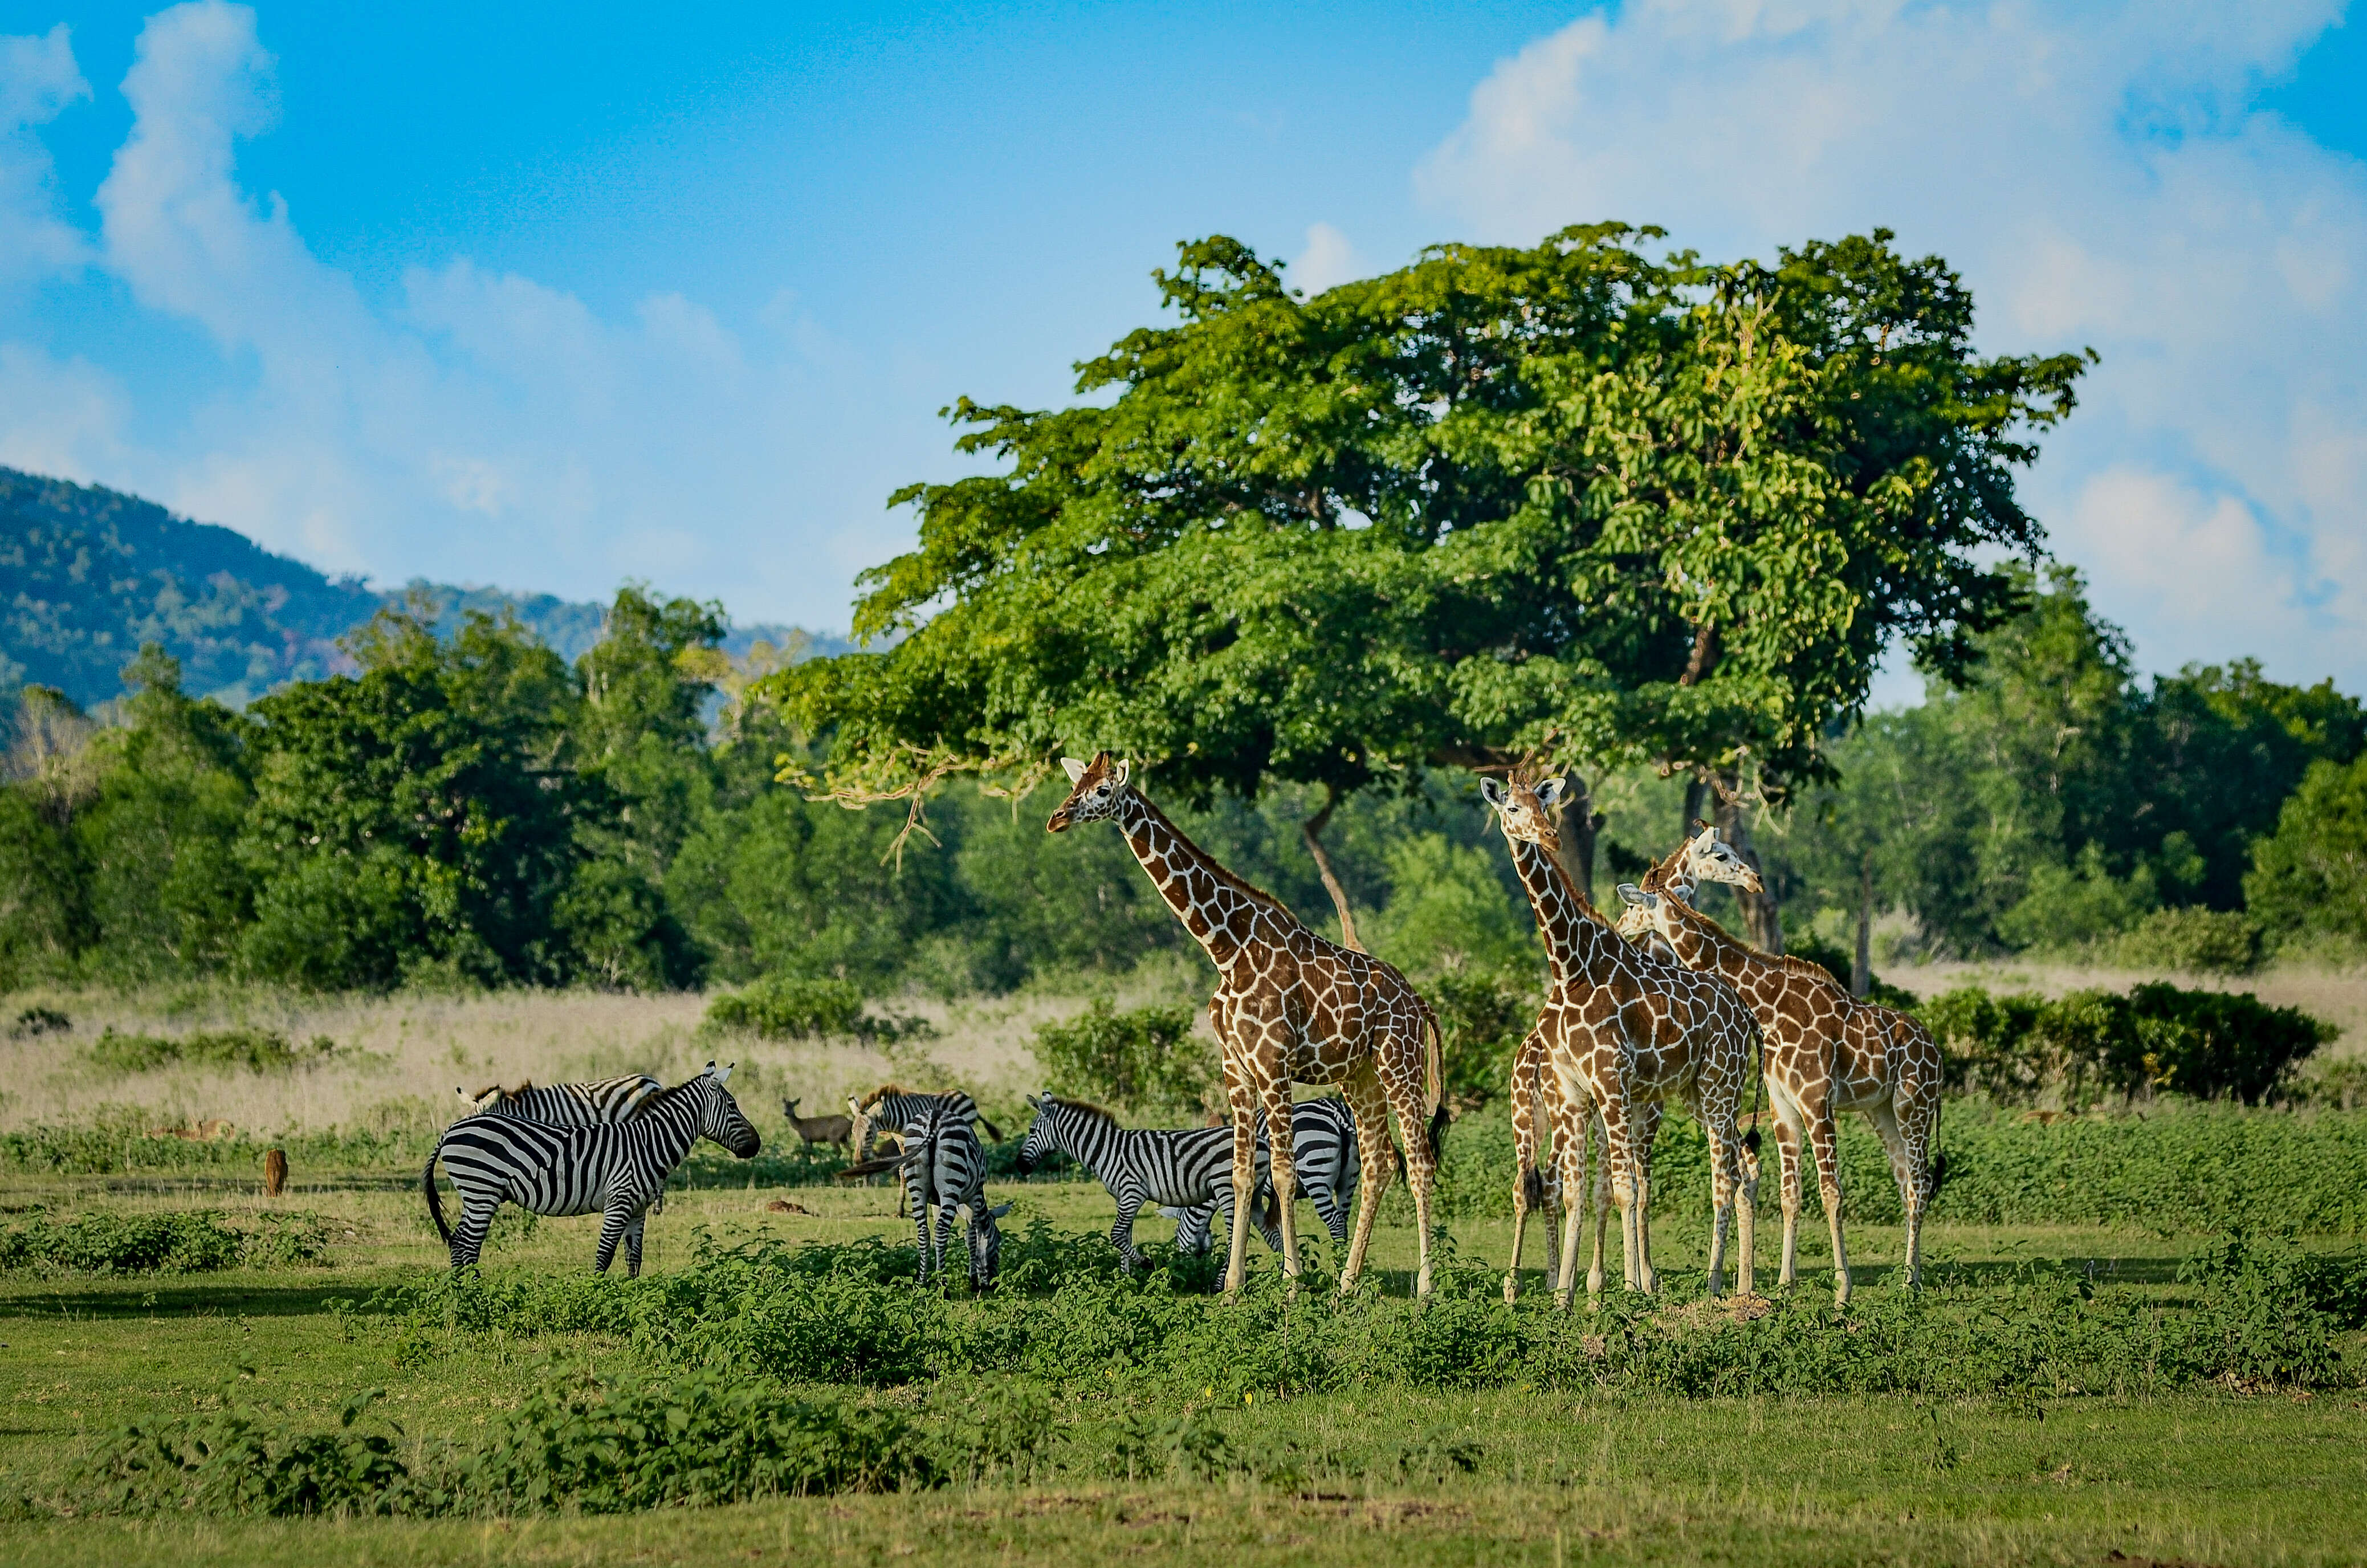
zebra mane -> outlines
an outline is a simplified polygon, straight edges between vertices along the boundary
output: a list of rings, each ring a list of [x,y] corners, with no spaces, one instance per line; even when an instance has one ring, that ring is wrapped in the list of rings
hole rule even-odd
[[[702,1083],[707,1080],[708,1074],[702,1073],[681,1084],[666,1086],[648,1096],[642,1103],[645,1108],[654,1109],[661,1102],[670,1101],[675,1097],[695,1094]]]
[[[1115,1113],[1095,1102],[1061,1096],[1054,1096],[1059,1106],[1081,1113],[1089,1119],[1117,1126],[1122,1125]]]
[[[914,1093],[897,1083],[891,1082],[882,1085],[858,1103],[867,1108],[889,1096],[904,1095]]]

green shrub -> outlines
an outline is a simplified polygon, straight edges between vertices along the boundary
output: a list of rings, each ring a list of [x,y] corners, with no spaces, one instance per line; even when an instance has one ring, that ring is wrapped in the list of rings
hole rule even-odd
[[[1804,931],[1796,937],[1787,931],[1784,940],[1785,955],[1813,961],[1828,971],[1845,991],[1851,986],[1854,964],[1852,957],[1818,936],[1813,930]],[[1866,999],[1888,1006],[1912,1011],[1918,1001],[1913,994],[1884,981],[1869,970],[1869,986]]]
[[[2113,941],[2102,956],[2124,967],[2200,974],[2243,974],[2257,969],[2262,957],[2262,933],[2259,922],[2244,912],[2213,910],[2198,906],[2157,910]]]
[[[348,1401],[341,1411],[339,1431],[325,1433],[293,1431],[285,1418],[228,1401],[221,1409],[124,1427],[80,1465],[75,1478],[96,1511],[135,1514],[195,1512],[275,1517],[413,1512],[423,1491],[396,1451],[402,1428],[354,1431],[357,1420],[384,1392],[373,1389]]]
[[[1033,1051],[1052,1088],[1063,1094],[1104,1101],[1142,1118],[1197,1121],[1209,1103],[1217,1078],[1216,1048],[1192,1035],[1195,1009],[1185,1006],[1149,1006],[1118,1013],[1104,1000],[1098,1000],[1066,1022],[1049,1021],[1037,1025]]]
[[[1959,988],[1918,1009],[1946,1051],[1952,1085],[1978,1087],[2002,1101],[2026,1100],[2053,1089],[2076,1108],[2109,1094],[2132,1095],[2163,1090],[2207,1098],[2231,1096],[2253,1104],[2277,1086],[2294,1064],[2339,1034],[2336,1028],[2300,1010],[2268,1006],[2252,994],[2183,989],[2162,982],[2137,985],[2125,997],[2090,989],[2050,1000],[2031,993],[1995,997],[1977,987]]]
[[[741,991],[715,997],[707,1009],[707,1020],[715,1027],[747,1030],[765,1039],[852,1038],[873,1043],[923,1037],[934,1031],[925,1020],[875,1017],[866,1013],[866,998],[860,987],[844,980],[775,978],[755,983]]]
[[[211,1141],[149,1136],[155,1116],[131,1108],[108,1108],[88,1123],[66,1126],[39,1125],[0,1133],[0,1170],[28,1174],[111,1175],[128,1172],[257,1172],[267,1146],[283,1147],[294,1168],[416,1172],[445,1125],[434,1108],[413,1100],[391,1108],[404,1113],[391,1126],[339,1129],[279,1136],[267,1144],[243,1133]]]
[[[38,1213],[0,1232],[0,1269],[63,1273],[195,1273],[241,1267],[287,1267],[320,1263],[326,1253],[328,1227],[316,1213],[257,1213],[246,1226],[228,1224],[217,1210],[140,1213],[89,1213],[61,1221]]]
[[[46,1033],[70,1031],[73,1026],[69,1017],[61,1011],[45,1006],[34,1006],[21,1010],[7,1030],[10,1040],[22,1040],[35,1038]]]
[[[338,1048],[331,1038],[320,1035],[300,1048],[279,1032],[244,1026],[175,1038],[119,1031],[110,1025],[86,1051],[91,1062],[106,1070],[128,1074],[183,1064],[245,1069],[253,1072],[282,1071],[335,1056]]]
[[[1446,1096],[1459,1114],[1503,1096],[1512,1060],[1537,1016],[1542,997],[1535,975],[1515,968],[1463,967],[1444,971],[1425,985],[1422,992],[1440,1021]]]

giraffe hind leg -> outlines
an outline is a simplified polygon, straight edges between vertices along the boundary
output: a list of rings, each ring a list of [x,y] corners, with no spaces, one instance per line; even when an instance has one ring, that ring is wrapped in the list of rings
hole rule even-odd
[[[1376,1068],[1368,1060],[1352,1074],[1342,1089],[1356,1125],[1362,1168],[1355,1224],[1338,1288],[1342,1295],[1353,1294],[1360,1278],[1380,1199],[1395,1173],[1395,1159],[1388,1134],[1388,1103],[1381,1088]]]

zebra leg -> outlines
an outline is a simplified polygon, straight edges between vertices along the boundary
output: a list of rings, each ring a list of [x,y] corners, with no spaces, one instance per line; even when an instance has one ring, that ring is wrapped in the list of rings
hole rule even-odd
[[[641,1270],[643,1259],[643,1244],[646,1219],[645,1213],[635,1216],[626,1231],[624,1238],[627,1258],[629,1278],[637,1278]]]
[[[1141,1192],[1130,1189],[1116,1195],[1116,1214],[1110,1234],[1111,1243],[1120,1256],[1122,1268],[1129,1274],[1147,1265],[1148,1260],[1133,1243],[1133,1227],[1144,1199]]]
[[[935,1265],[941,1278],[946,1273],[950,1241],[958,1204],[955,1202],[944,1202],[940,1206],[934,1246]]]
[[[456,1271],[479,1263],[485,1240],[499,1204],[499,1199],[483,1200],[474,1197],[464,1197],[462,1212],[454,1229],[450,1245],[452,1266]]]
[[[919,1259],[919,1282],[925,1286],[931,1275],[931,1237],[928,1221],[928,1209],[921,1194],[905,1184],[899,1184],[907,1186],[907,1189],[900,1199],[900,1210],[906,1206],[905,1199],[909,1200],[916,1230],[916,1249]]]
[[[613,1199],[605,1212],[595,1256],[595,1272],[606,1275],[612,1263],[619,1243],[637,1218],[630,1210],[618,1204]]]

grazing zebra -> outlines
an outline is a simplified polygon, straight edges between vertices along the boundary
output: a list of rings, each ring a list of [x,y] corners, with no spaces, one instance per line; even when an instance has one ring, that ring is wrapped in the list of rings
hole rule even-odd
[[[1023,1174],[1052,1149],[1071,1155],[1110,1192],[1118,1207],[1110,1239],[1129,1270],[1148,1261],[1132,1242],[1132,1229],[1144,1203],[1191,1207],[1210,1203],[1233,1221],[1232,1131],[1228,1126],[1181,1130],[1127,1130],[1111,1113],[1088,1102],[1047,1094],[1027,1096],[1035,1114],[1017,1162]],[[1263,1153],[1258,1160],[1259,1190],[1251,1199],[1258,1230],[1271,1251],[1282,1251],[1277,1214],[1263,1179],[1267,1169]]]
[[[903,1180],[916,1225],[922,1284],[925,1284],[933,1272],[942,1273],[956,1210],[966,1206],[972,1215],[966,1230],[972,1289],[981,1292],[991,1289],[999,1267],[1001,1238],[996,1221],[1011,1210],[1012,1203],[989,1208],[984,1196],[986,1156],[974,1129],[948,1098],[933,1099],[917,1119],[904,1127]],[[934,1210],[938,1219],[933,1239],[929,1218]]]
[[[640,1273],[645,1213],[697,1138],[707,1136],[743,1160],[757,1153],[761,1140],[724,1085],[731,1070],[710,1063],[702,1074],[649,1098],[639,1115],[620,1123],[567,1129],[496,1114],[467,1117],[447,1128],[424,1170],[423,1187],[431,1217],[449,1249],[455,1270],[477,1262],[495,1210],[505,1199],[537,1214],[558,1216],[604,1212],[595,1267],[605,1274],[621,1239],[626,1244],[629,1277]],[[447,1226],[434,1170],[441,1158],[463,1206],[458,1227]]]
[[[471,1108],[467,1114],[500,1115],[560,1126],[590,1126],[622,1121],[639,1110],[663,1085],[647,1074],[634,1074],[590,1083],[536,1085],[527,1081],[513,1088],[492,1085],[472,1095],[456,1085],[456,1094]]]
[[[991,1140],[1002,1142],[1003,1133],[981,1114],[973,1097],[959,1089],[930,1094],[910,1091],[893,1084],[885,1085],[859,1101],[850,1098],[848,1103],[852,1118],[852,1147],[856,1162],[868,1158],[872,1138],[882,1130],[903,1129],[921,1119],[935,1102],[944,1101],[966,1125],[983,1125]]]
[[[1329,1096],[1297,1103],[1292,1113],[1293,1148],[1300,1192],[1313,1201],[1323,1221],[1337,1244],[1347,1244],[1351,1208],[1362,1173],[1353,1116],[1342,1097]],[[1199,1256],[1208,1250],[1215,1210],[1212,1203],[1183,1207],[1161,1204],[1160,1213],[1177,1221],[1176,1245],[1179,1252]],[[1261,1184],[1261,1204],[1270,1193],[1270,1185]],[[1262,1148],[1263,1144],[1263,1111],[1258,1123]]]

